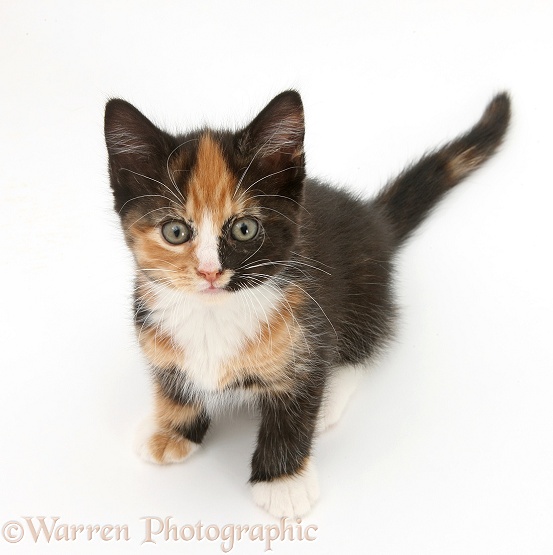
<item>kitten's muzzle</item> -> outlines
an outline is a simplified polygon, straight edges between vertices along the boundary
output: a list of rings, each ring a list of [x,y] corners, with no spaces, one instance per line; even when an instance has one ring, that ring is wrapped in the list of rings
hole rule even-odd
[[[222,270],[214,271],[208,271],[197,269],[196,271],[198,275],[207,281],[213,286],[215,281],[222,275]]]

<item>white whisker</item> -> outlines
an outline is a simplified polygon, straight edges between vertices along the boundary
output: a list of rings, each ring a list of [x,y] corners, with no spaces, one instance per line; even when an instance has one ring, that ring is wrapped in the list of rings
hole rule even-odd
[[[182,200],[183,206],[186,204],[186,200],[184,196],[178,187],[175,181],[174,176],[174,171],[172,174],[169,168],[170,161],[171,157],[178,149],[187,144],[192,142],[200,140],[196,138],[185,141],[172,150],[167,159],[166,164],[167,173],[171,182],[178,194]]]
[[[123,209],[129,202],[143,198],[150,197],[158,197],[163,198],[170,202],[177,204],[175,201],[163,195],[157,194],[144,194],[146,195],[142,195],[133,197],[125,202],[121,207],[119,211],[119,215]]]
[[[279,125],[272,134],[263,145],[259,147],[259,148],[254,155],[236,185],[232,199],[234,199],[235,195],[239,188],[243,180],[254,161],[260,152],[267,146],[273,138],[281,126]]]
[[[163,182],[148,176],[132,170],[128,168],[121,168],[121,169],[129,172],[135,175],[154,182],[159,184],[168,190],[174,197],[177,201],[171,201],[180,206],[184,207],[184,206],[178,196]]]
[[[257,180],[251,184],[243,191],[242,192],[238,200],[239,201],[243,198],[246,193],[255,185],[268,178],[273,176],[285,172],[283,171],[288,171],[292,169],[298,169],[302,167],[300,166],[291,166],[291,167],[280,170],[267,175]]]
[[[260,194],[262,195],[258,195],[250,196],[249,199],[259,198],[274,197],[281,198],[292,202],[299,206],[300,208],[304,210],[309,214],[311,213],[302,205],[302,204],[291,198],[283,195],[271,194]]]
[[[147,212],[128,226],[127,225],[127,229],[129,229],[141,220],[150,214],[155,212],[158,211],[163,210],[168,211],[168,207],[161,207],[159,208],[153,209]],[[175,219],[179,219],[179,216],[168,213],[168,215],[175,218]]]

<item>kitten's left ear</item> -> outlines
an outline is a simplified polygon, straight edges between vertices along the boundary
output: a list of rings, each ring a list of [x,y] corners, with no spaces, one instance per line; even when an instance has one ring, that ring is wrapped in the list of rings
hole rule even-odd
[[[303,165],[303,144],[305,129],[303,107],[299,92],[292,90],[288,90],[275,97],[243,131],[238,134],[238,148],[246,156],[254,157],[262,164],[274,168],[285,167],[295,165]]]

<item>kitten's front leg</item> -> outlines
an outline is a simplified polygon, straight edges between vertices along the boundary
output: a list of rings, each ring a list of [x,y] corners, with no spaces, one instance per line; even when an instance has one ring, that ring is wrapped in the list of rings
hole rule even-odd
[[[292,391],[264,394],[261,400],[261,409],[262,419],[258,437],[258,443],[252,459],[252,472],[250,480],[255,501],[275,517],[295,517],[305,515],[317,500],[319,495],[318,479],[314,465],[310,458],[312,442],[323,391],[324,380],[323,375],[318,373],[303,376]]]
[[[181,462],[197,449],[202,441],[209,426],[209,419],[203,407],[198,404],[174,396],[157,382],[155,386],[154,409],[154,414],[143,422],[138,432],[136,440],[136,449],[140,457],[148,462],[163,464]]]

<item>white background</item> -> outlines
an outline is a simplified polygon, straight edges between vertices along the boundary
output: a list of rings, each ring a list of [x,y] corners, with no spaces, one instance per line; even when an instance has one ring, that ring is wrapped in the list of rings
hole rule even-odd
[[[545,0],[397,1],[384,2],[312,1],[155,1],[38,2],[3,0],[0,6],[0,341],[0,525],[23,516],[58,516],[67,524],[129,524],[130,542],[32,543],[29,534],[13,546],[0,539],[0,553],[220,553],[219,542],[159,543],[141,546],[144,515],[171,516],[180,524],[270,524],[276,522],[253,504],[247,482],[256,429],[254,416],[238,413],[215,423],[202,450],[181,466],[151,467],[136,458],[131,448],[134,425],[150,410],[148,370],[134,340],[131,318],[132,264],[111,206],[103,138],[103,107],[109,96],[125,97],[170,131],[204,123],[220,126],[245,124],[276,93],[293,86],[302,92],[306,110],[308,171],[369,196],[418,155],[473,125],[493,93],[507,88],[513,96],[514,120],[502,152],[447,198],[404,249],[398,261],[397,291],[404,311],[397,342],[366,377],[339,425],[318,440],[316,452],[323,497],[303,523],[318,525],[316,542],[277,542],[274,553],[474,554],[553,553],[553,400],[551,225],[552,32],[553,4]],[[262,543],[243,541],[232,552],[263,553]]]

